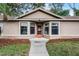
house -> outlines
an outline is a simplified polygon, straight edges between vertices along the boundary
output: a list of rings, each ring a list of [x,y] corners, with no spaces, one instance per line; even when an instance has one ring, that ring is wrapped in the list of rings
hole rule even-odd
[[[67,38],[67,39],[72,38],[79,38],[79,17],[77,16],[60,16],[45,10],[41,9],[42,8],[38,8],[36,9],[24,14],[17,17],[8,17],[8,20],[3,20],[2,16],[0,16],[0,35],[1,33],[0,38],[17,38],[22,39],[22,38],[26,39],[27,37],[27,39],[32,38],[39,34],[42,35],[44,35],[42,36],[50,39],[54,39]]]

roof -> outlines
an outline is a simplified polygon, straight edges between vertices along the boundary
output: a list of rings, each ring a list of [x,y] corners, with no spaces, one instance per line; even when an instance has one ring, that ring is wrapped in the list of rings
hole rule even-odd
[[[15,18],[19,19],[25,16],[27,16],[37,11],[41,11],[51,16],[53,16],[60,19],[62,19],[64,18],[60,16],[50,12],[41,8],[36,8],[38,9],[35,9],[29,12],[24,14],[17,17]]]
[[[66,19],[79,19],[79,16],[62,16]]]
[[[29,15],[34,13],[38,11],[40,11],[49,15],[57,18],[58,19],[49,19],[45,18],[47,19],[42,19],[40,18],[41,21],[49,21],[53,20],[56,21],[54,20],[61,21],[79,21],[79,16],[60,16],[46,10],[40,8],[36,8],[38,9],[35,9],[31,11],[29,11],[29,12],[24,14],[17,17],[7,16],[8,17],[8,21],[18,21],[22,20],[33,21],[37,21],[35,20],[37,19],[38,22],[39,19],[36,18],[36,19],[31,20],[32,19],[20,19],[22,18]],[[0,16],[0,20],[3,20],[3,16],[1,14]]]

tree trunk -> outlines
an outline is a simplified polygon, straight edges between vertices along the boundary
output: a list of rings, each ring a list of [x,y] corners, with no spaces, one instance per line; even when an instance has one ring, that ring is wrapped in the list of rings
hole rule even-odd
[[[3,19],[4,21],[8,21],[7,15],[5,14],[3,14]]]

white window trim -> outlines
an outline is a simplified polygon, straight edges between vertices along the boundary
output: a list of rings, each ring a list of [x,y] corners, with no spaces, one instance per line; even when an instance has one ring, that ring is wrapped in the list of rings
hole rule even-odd
[[[29,22],[27,21],[19,21],[19,36],[28,36],[29,34],[29,30],[28,32],[29,26]],[[24,23],[22,22],[27,22],[27,34],[26,35],[22,35],[21,32],[21,23]]]
[[[37,27],[35,23],[35,34],[30,34],[30,21],[19,21],[19,32],[19,36],[33,36],[37,34]],[[27,34],[26,35],[22,35],[20,32],[22,31],[20,31],[21,27],[20,26],[22,25],[20,24],[24,22],[27,22]]]
[[[37,35],[37,25],[35,23],[35,35]]]
[[[30,34],[30,26],[29,29],[29,35],[31,35],[32,36],[37,34],[37,27],[35,22],[34,21],[35,25],[35,34]],[[30,21],[30,23],[31,23],[31,22]]]
[[[44,33],[44,29],[45,25],[43,23],[43,35],[46,35]]]
[[[55,36],[60,36],[60,21],[51,21],[49,22],[50,24],[50,30],[49,28],[50,32],[50,36]],[[52,31],[51,29],[52,23],[58,23],[58,33],[59,34],[55,35],[54,34],[52,35]]]

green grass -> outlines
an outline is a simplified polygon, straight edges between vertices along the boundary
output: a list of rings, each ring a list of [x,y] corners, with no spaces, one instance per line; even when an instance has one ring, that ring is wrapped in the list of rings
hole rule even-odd
[[[50,56],[79,56],[79,41],[66,41],[62,42],[50,43],[47,44],[47,49]]]
[[[28,55],[29,51],[29,46],[30,48],[29,44],[15,44],[11,45],[0,47],[0,56],[21,56]]]

